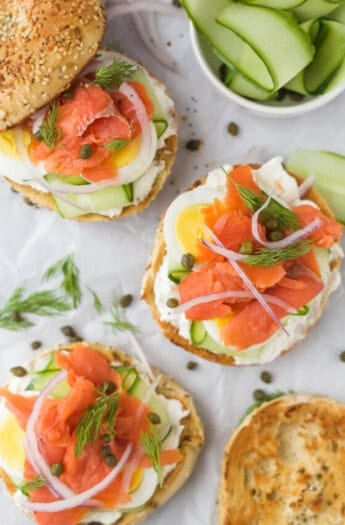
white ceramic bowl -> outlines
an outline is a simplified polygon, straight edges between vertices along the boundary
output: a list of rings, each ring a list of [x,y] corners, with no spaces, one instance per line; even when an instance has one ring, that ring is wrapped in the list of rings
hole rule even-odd
[[[345,88],[345,84],[325,94],[312,97],[305,97],[303,100],[296,102],[287,97],[282,101],[254,101],[241,96],[232,91],[224,85],[219,76],[219,67],[222,63],[213,51],[211,47],[199,34],[195,29],[192,23],[190,23],[190,30],[193,49],[202,68],[208,78],[228,100],[232,101],[242,108],[247,110],[257,115],[270,118],[285,118],[289,117],[300,116],[323,106],[340,94]]]

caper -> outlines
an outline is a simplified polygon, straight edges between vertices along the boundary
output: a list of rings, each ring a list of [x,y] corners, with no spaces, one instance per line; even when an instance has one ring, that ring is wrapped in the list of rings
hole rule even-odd
[[[102,389],[105,394],[109,395],[113,393],[116,389],[116,384],[110,381],[108,382],[104,382],[102,386]]]
[[[104,457],[105,457],[112,454],[112,450],[110,446],[109,445],[105,445],[104,447],[103,445],[101,452]]]
[[[266,399],[266,394],[264,390],[260,389],[256,389],[255,391],[254,389],[253,395],[254,399],[258,401],[262,401]]]
[[[16,311],[12,311],[10,316],[12,321],[14,322],[18,322],[18,323],[22,321],[23,319],[20,313],[21,312]]]
[[[108,443],[110,442],[112,438],[111,438],[110,434],[106,433],[101,436],[101,441],[104,443]]]
[[[58,462],[51,465],[50,470],[52,474],[53,475],[58,477],[59,476],[63,473],[64,469],[64,467],[62,463],[60,462]]]
[[[247,240],[243,241],[242,240],[239,251],[242,254],[247,255],[251,255],[253,252],[253,245],[251,241]]]
[[[197,363],[193,361],[189,361],[187,364],[187,369],[192,370],[196,369],[198,367],[198,363]]]
[[[269,217],[265,222],[264,220],[264,225],[267,229],[272,230],[277,230],[279,224],[277,219],[273,217]]]
[[[37,130],[34,134],[34,137],[37,139],[35,140],[42,141],[43,138],[41,133],[39,129],[38,132]]]
[[[274,230],[275,231],[270,231],[267,236],[270,241],[278,241],[283,239],[284,238],[284,234],[282,232]]]
[[[105,460],[106,465],[110,467],[115,467],[117,463],[117,459],[116,458],[113,454],[108,454],[110,455],[105,456],[104,460]]]
[[[176,308],[179,304],[178,300],[175,298],[168,298],[166,302],[166,305],[170,308]]]
[[[39,349],[42,345],[42,342],[40,341],[34,341],[31,343],[31,347],[34,351],[35,350]]]
[[[92,155],[92,149],[90,145],[89,144],[85,144],[83,145],[82,145],[79,151],[79,156],[80,158],[85,160],[90,158]]]
[[[35,204],[27,197],[23,197],[23,199],[24,203],[28,205],[28,206],[32,206]]]
[[[153,412],[150,412],[147,417],[150,422],[154,425],[157,425],[161,423],[161,419],[159,415]]]
[[[262,381],[268,384],[272,382],[272,375],[271,373],[267,371],[263,371],[260,376]]]
[[[72,326],[67,325],[62,327],[61,326],[61,331],[65,336],[70,337],[76,337],[76,335],[75,331]]]
[[[27,375],[27,371],[24,367],[20,366],[15,366],[10,369],[10,371],[14,376],[18,377],[22,377],[26,375]]]
[[[187,270],[191,270],[193,267],[195,263],[195,259],[193,255],[189,253],[186,253],[182,255],[181,262],[181,266]]]
[[[340,357],[339,355],[341,361],[345,362],[345,351],[344,351],[340,353]]]
[[[233,136],[237,136],[239,133],[239,126],[234,122],[230,122],[227,129],[228,129],[228,133]]]
[[[127,294],[120,297],[119,301],[119,305],[123,308],[125,308],[129,306],[132,302],[133,301],[133,297],[131,294]]]
[[[185,146],[189,151],[195,151],[199,150],[199,149],[203,143],[203,141],[199,139],[192,139],[188,141]]]

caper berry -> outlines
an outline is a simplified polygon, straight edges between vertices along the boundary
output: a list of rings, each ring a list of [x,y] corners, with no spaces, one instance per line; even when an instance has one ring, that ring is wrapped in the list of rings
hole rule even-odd
[[[266,399],[266,394],[264,390],[260,389],[256,389],[255,391],[254,389],[253,395],[254,399],[258,401],[262,401]]]
[[[10,371],[14,376],[18,377],[22,377],[26,375],[27,375],[27,371],[24,367],[20,366],[15,366],[10,369]]]
[[[263,371],[260,376],[260,377],[263,382],[268,384],[272,382],[272,375],[271,373],[267,371]]]
[[[51,465],[50,470],[52,474],[53,475],[58,477],[59,476],[63,473],[64,469],[64,467],[62,463],[60,462],[58,462]]]
[[[65,336],[70,337],[76,337],[76,335],[75,331],[72,326],[67,325],[62,327],[61,326],[61,331]]]
[[[31,347],[34,351],[35,350],[39,349],[42,345],[42,342],[40,341],[34,341],[31,343]]]
[[[129,306],[132,302],[133,301],[133,297],[131,294],[127,294],[120,297],[119,301],[119,305],[123,308],[125,308]]]
[[[284,234],[282,232],[274,230],[275,231],[270,231],[267,236],[270,241],[278,241],[283,239],[284,238]]]
[[[112,450],[110,446],[109,445],[105,445],[104,447],[103,445],[101,452],[104,457],[105,457],[112,454]]]
[[[248,240],[249,241],[245,240],[247,241],[242,241],[240,246],[239,253],[243,254],[244,255],[251,255],[253,252],[253,246],[252,242]]]
[[[102,386],[102,389],[105,394],[109,395],[113,393],[116,389],[116,384],[110,381],[108,382],[104,382]]]
[[[278,221],[277,219],[273,217],[269,217],[264,223],[264,225],[267,229],[272,230],[277,230],[278,226],[279,226]]]
[[[181,266],[187,270],[191,270],[193,267],[195,263],[195,259],[193,255],[189,253],[186,253],[182,255],[181,262]]]
[[[89,159],[92,155],[92,149],[90,145],[89,144],[86,144],[82,145],[79,151],[79,157],[84,160]]]
[[[111,467],[115,467],[117,463],[117,459],[116,458],[113,454],[108,454],[110,455],[105,456],[104,460],[107,466]]]
[[[101,436],[101,441],[104,443],[108,443],[110,442],[112,438],[111,438],[110,434],[106,433]]]
[[[237,136],[239,133],[239,126],[234,122],[230,122],[227,129],[228,129],[228,133],[233,136]]]
[[[345,362],[345,351],[344,351],[340,353],[340,357],[339,355],[341,361]]]
[[[155,413],[151,412],[152,413],[149,413],[147,417],[150,422],[154,425],[157,425],[161,423],[161,419],[159,415]]]
[[[178,300],[175,298],[168,298],[166,302],[166,305],[170,308],[176,308],[179,304]]]
[[[193,361],[189,361],[187,364],[187,369],[189,370],[193,370],[197,368],[198,367],[198,363],[197,363]]]

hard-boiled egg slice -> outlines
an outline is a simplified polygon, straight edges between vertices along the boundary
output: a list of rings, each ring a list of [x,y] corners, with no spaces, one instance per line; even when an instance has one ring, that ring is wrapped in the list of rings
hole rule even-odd
[[[14,415],[6,409],[3,403],[0,406],[0,466],[15,483],[19,483],[22,479],[25,459],[25,454],[23,446],[24,432],[20,427]]]
[[[191,191],[185,192],[175,199],[169,207],[166,213],[164,221],[164,235],[169,259],[177,265],[180,264],[181,258],[184,253],[196,254],[198,238],[207,236],[203,224],[203,220],[202,209],[213,202],[216,199],[222,199],[224,194],[216,190],[204,187],[199,187]]]
[[[221,339],[221,335],[220,333],[222,328],[228,324],[234,316],[235,315],[230,313],[230,314],[224,317],[214,318],[210,320],[203,321],[204,325],[205,328],[211,338],[215,341],[220,344],[224,344],[222,340]]]

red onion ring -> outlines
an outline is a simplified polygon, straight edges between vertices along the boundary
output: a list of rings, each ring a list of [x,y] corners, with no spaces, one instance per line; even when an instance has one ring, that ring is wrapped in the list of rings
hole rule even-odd
[[[283,239],[278,241],[266,241],[260,237],[258,226],[258,221],[260,213],[267,207],[271,199],[270,195],[265,202],[254,214],[252,218],[252,233],[256,241],[268,248],[277,249],[281,249],[286,247],[309,236],[309,235],[322,226],[323,222],[321,219],[316,219],[303,228],[294,232]]]
[[[218,300],[226,299],[231,298],[244,298],[253,299],[253,296],[251,292],[243,291],[225,291],[223,292],[215,293],[208,295],[200,296],[181,304],[177,307],[173,309],[173,314],[180,314],[191,308],[200,304],[203,304]],[[266,302],[274,304],[284,309],[290,313],[295,313],[296,309],[292,307],[285,302],[274,296],[267,294],[261,294],[261,296]]]
[[[23,507],[34,512],[42,512],[53,513],[77,507],[82,506],[91,498],[92,498],[108,487],[115,479],[121,471],[129,458],[132,448],[132,444],[128,444],[120,460],[117,464],[103,480],[84,492],[77,494],[65,499],[57,501],[45,503],[33,503],[28,501],[22,496],[20,503]]]
[[[279,318],[275,313],[270,307],[262,296],[257,290],[245,273],[234,259],[228,255],[226,257],[229,262],[233,267],[248,289],[266,312],[277,325],[288,335],[288,333]],[[214,233],[206,225],[206,230],[211,237],[213,239],[217,246],[224,248],[224,246]],[[209,245],[210,249],[212,249],[212,245]]]
[[[311,188],[314,183],[315,179],[315,176],[312,174],[310,174],[303,182],[298,188],[299,193],[300,197],[303,197]]]
[[[230,257],[234,260],[244,261],[244,263],[247,256],[248,255],[241,254],[232,250],[213,244],[206,240],[201,238],[200,240],[204,246],[205,246],[214,252],[225,257]],[[206,227],[209,233],[211,231]]]

